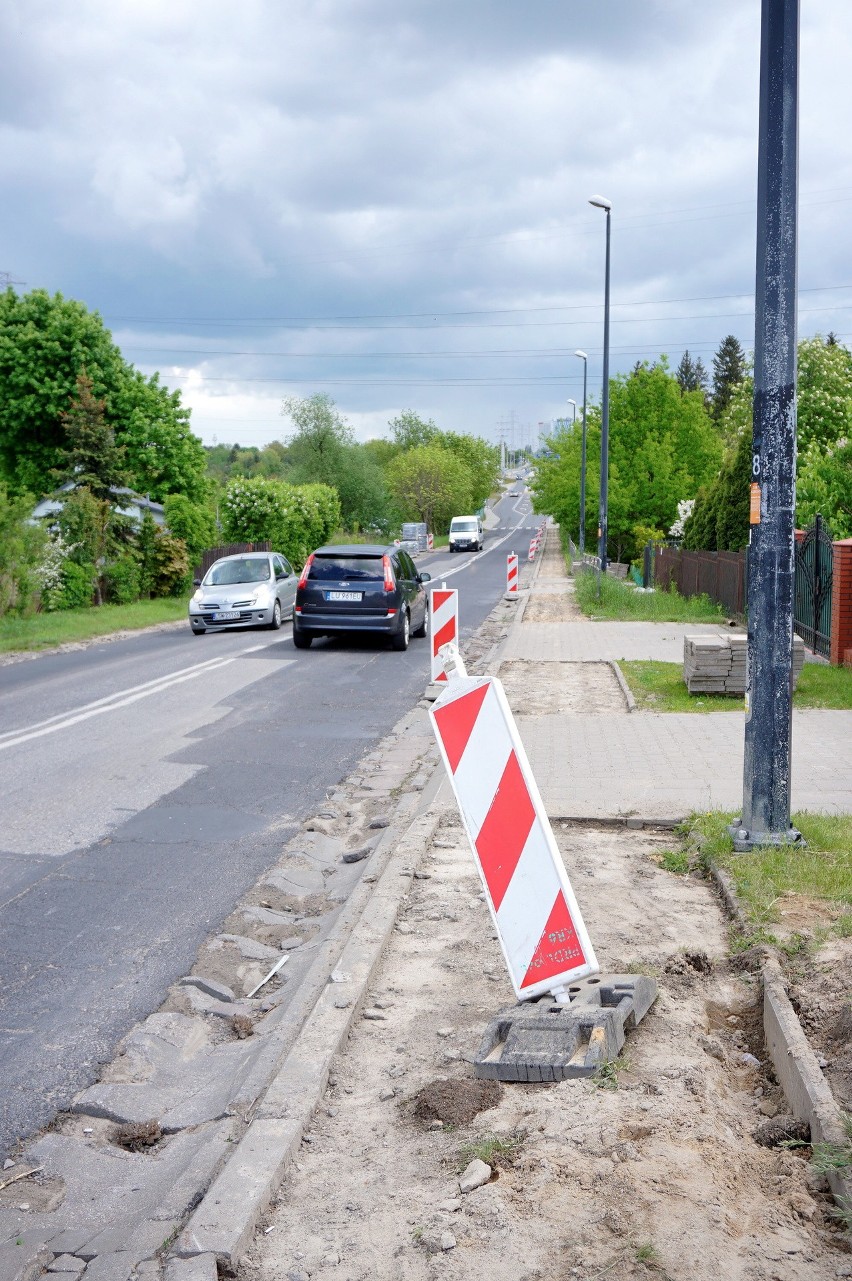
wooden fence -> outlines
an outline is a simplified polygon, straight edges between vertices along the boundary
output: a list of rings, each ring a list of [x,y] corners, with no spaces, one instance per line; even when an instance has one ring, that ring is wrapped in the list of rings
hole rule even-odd
[[[194,578],[202,578],[217,559],[224,557],[252,551],[261,552],[268,552],[272,550],[272,544],[267,540],[254,543],[237,543],[224,545],[206,550],[202,555],[201,562],[194,574]]]
[[[686,551],[659,545],[655,550],[654,581],[656,586],[665,590],[673,583],[681,595],[687,597],[704,594],[717,603],[732,617],[744,618],[746,610],[746,552]]]

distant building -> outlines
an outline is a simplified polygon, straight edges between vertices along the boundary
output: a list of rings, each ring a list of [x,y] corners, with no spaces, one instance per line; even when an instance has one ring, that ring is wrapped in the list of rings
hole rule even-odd
[[[141,525],[145,511],[149,511],[158,526],[165,527],[165,516],[163,506],[147,497],[140,496],[130,489],[122,487],[112,491],[116,497],[124,500],[118,509],[119,513]],[[33,510],[31,518],[32,524],[54,517],[61,511],[62,503],[56,496],[51,496],[40,501]],[[57,494],[70,493],[75,487],[75,482],[69,480],[58,489]]]

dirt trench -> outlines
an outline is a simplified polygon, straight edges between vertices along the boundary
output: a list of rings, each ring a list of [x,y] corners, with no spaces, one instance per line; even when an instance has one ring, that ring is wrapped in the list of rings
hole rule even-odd
[[[642,1278],[676,1281],[822,1281],[852,1274],[849,1240],[833,1216],[833,1203],[807,1163],[808,1148],[762,1147],[752,1137],[757,1126],[784,1105],[763,1051],[756,980],[726,960],[727,923],[707,882],[668,873],[659,861],[672,838],[654,832],[570,825],[556,834],[603,970],[655,973],[660,997],[639,1028],[629,1034],[623,1058],[597,1082],[574,1080],[551,1086],[505,1085],[499,1100],[462,1125],[443,1125],[417,1103],[424,1088],[441,1079],[467,1097],[472,1057],[489,1018],[514,1001],[474,868],[455,814],[448,813],[407,899],[367,1000],[367,1015],[357,1020],[302,1149],[241,1271],[244,1281],[400,1281],[460,1281],[485,1274],[497,1281],[555,1281]],[[490,1182],[462,1196],[457,1177],[474,1153],[486,1156],[494,1170]]]

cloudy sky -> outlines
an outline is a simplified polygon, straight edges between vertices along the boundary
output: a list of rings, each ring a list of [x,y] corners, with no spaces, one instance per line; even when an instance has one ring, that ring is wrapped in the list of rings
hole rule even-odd
[[[17,282],[78,298],[101,313],[129,360],[182,391],[202,439],[258,445],[287,434],[281,398],[327,390],[362,438],[385,433],[388,419],[408,407],[445,427],[523,442],[582,397],[581,347],[589,354],[589,395],[600,390],[605,217],[587,198],[600,192],[612,200],[613,370],[666,352],[675,365],[686,347],[712,368],[712,353],[728,332],[752,347],[760,0],[755,0],[393,0],[7,0],[0,8],[4,70],[0,82],[0,268]],[[852,342],[852,7],[847,0],[806,0],[802,20],[800,163],[800,334],[833,331]]]

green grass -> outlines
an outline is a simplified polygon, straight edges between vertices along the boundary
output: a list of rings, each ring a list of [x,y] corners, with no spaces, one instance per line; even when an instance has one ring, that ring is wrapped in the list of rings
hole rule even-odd
[[[743,696],[733,697],[711,693],[690,694],[684,683],[681,664],[652,661],[621,661],[619,665],[640,710],[677,713],[684,712],[743,711]],[[793,705],[797,708],[852,710],[852,669],[809,663],[803,668],[794,691]]]
[[[725,617],[720,607],[715,605],[705,596],[685,598],[679,595],[675,589],[668,591],[641,592],[608,575],[598,576],[593,570],[576,575],[576,598],[583,612],[595,619],[610,620],[702,623],[721,623]],[[600,582],[600,599],[598,595],[598,582]]]
[[[683,679],[682,664],[656,661],[628,661],[620,660],[619,666],[640,710],[649,710],[659,712],[678,712],[743,711],[744,698],[714,694],[690,694]]]
[[[153,625],[187,618],[187,600],[179,597],[136,602],[125,606],[107,605],[96,608],[68,610],[39,614],[29,618],[5,618],[0,621],[0,653],[19,651],[37,651],[51,648],[64,643],[82,641],[124,630],[133,630]]]
[[[503,1165],[510,1164],[523,1144],[525,1136],[519,1132],[506,1137],[489,1134],[477,1140],[465,1144],[459,1149],[458,1159],[460,1171],[464,1169],[476,1158],[493,1168]]]
[[[745,942],[779,942],[771,929],[781,921],[780,900],[790,894],[821,901],[835,910],[852,907],[852,815],[828,816],[803,812],[793,815],[792,822],[803,834],[808,846],[763,847],[746,853],[736,853],[727,827],[734,815],[717,812],[696,816],[690,823],[686,842],[700,845],[702,859],[710,859],[730,873],[752,934]],[[834,933],[847,938],[852,924],[849,912],[843,911],[832,926]],[[785,945],[791,955],[803,949],[808,941],[800,931],[792,934]],[[815,910],[811,932],[817,939],[824,930],[824,921]]]

